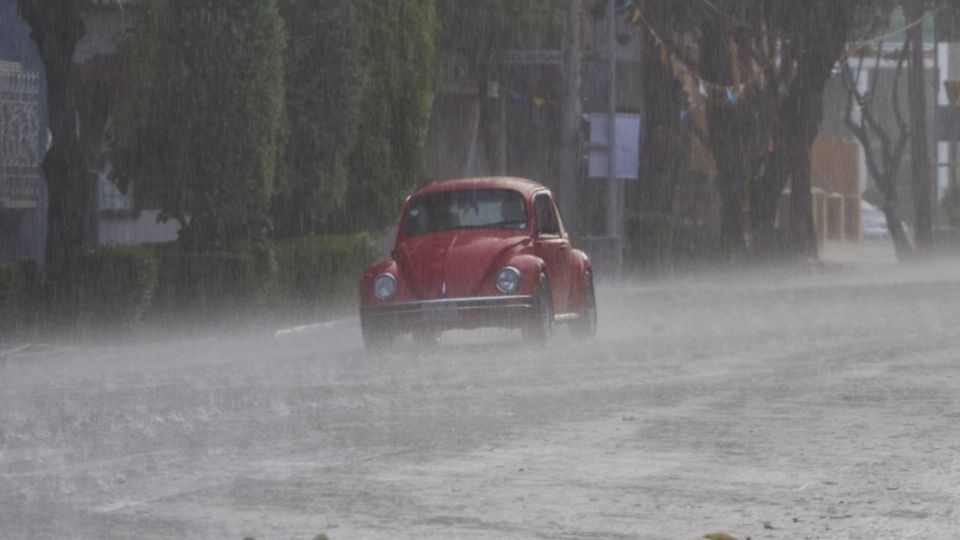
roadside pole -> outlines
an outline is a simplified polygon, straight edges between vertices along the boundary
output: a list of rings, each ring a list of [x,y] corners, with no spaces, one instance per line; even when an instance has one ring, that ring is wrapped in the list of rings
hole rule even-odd
[[[562,70],[563,84],[561,120],[561,145],[559,179],[558,177],[560,210],[567,228],[574,236],[580,236],[583,231],[580,208],[578,202],[578,185],[581,180],[581,164],[582,142],[581,126],[582,106],[581,102],[583,39],[583,7],[582,0],[567,0],[563,49],[563,63]]]
[[[617,159],[616,148],[617,84],[617,53],[616,26],[616,9],[615,0],[608,0],[607,12],[608,36],[609,85],[608,110],[608,135],[607,139],[608,149],[608,165],[606,213],[606,235],[613,245],[612,262],[612,274],[618,277],[622,266],[623,197],[621,185],[617,175],[616,163]]]

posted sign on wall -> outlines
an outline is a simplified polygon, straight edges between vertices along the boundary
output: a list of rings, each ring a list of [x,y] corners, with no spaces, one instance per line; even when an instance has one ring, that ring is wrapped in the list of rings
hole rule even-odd
[[[639,178],[639,160],[640,116],[636,114],[617,114],[615,122],[615,174],[618,179],[635,180]],[[609,115],[604,113],[591,113],[586,116],[590,125],[588,169],[588,176],[592,178],[607,178],[609,174],[608,166],[609,160]]]

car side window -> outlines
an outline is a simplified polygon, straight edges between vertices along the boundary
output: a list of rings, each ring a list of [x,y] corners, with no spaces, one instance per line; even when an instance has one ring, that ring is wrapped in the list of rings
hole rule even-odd
[[[556,235],[560,235],[560,228],[559,221],[550,198],[546,193],[536,196],[534,203],[534,208],[536,223],[536,230],[538,234]]]

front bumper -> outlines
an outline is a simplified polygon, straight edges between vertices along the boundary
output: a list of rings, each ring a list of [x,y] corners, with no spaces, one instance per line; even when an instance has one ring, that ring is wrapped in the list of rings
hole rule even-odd
[[[514,295],[512,296],[467,297],[374,304],[361,307],[361,318],[364,324],[372,324],[398,331],[409,331],[420,328],[451,329],[465,329],[483,327],[496,327],[513,328],[521,326],[528,318],[533,306],[532,296]]]

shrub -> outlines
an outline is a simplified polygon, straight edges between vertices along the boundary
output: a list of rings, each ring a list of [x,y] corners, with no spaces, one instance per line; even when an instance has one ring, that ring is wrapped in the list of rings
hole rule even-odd
[[[27,298],[26,283],[17,265],[8,263],[0,263],[0,341],[12,335],[24,322],[24,310]]]
[[[180,250],[176,243],[156,247],[161,267],[157,308],[157,313],[165,318],[198,315],[204,317],[218,317],[241,318],[255,314],[268,303],[275,290],[276,265],[271,248],[261,248],[250,251],[223,251],[195,253]]]
[[[275,247],[278,270],[278,307],[289,308],[294,315],[315,317],[331,309],[341,309],[355,301],[358,284],[362,270],[377,258],[377,253],[367,235],[332,235],[328,236],[312,236],[278,242]]]
[[[84,248],[72,259],[70,275],[64,300],[68,304],[60,307],[84,326],[88,324],[105,324],[127,327],[141,320],[153,301],[158,279],[158,267],[156,255],[148,245],[111,247]]]
[[[707,263],[719,261],[721,255],[715,231],[708,227],[679,220],[669,216],[640,214],[626,217],[625,230],[624,263],[629,270],[654,273],[697,268]]]

